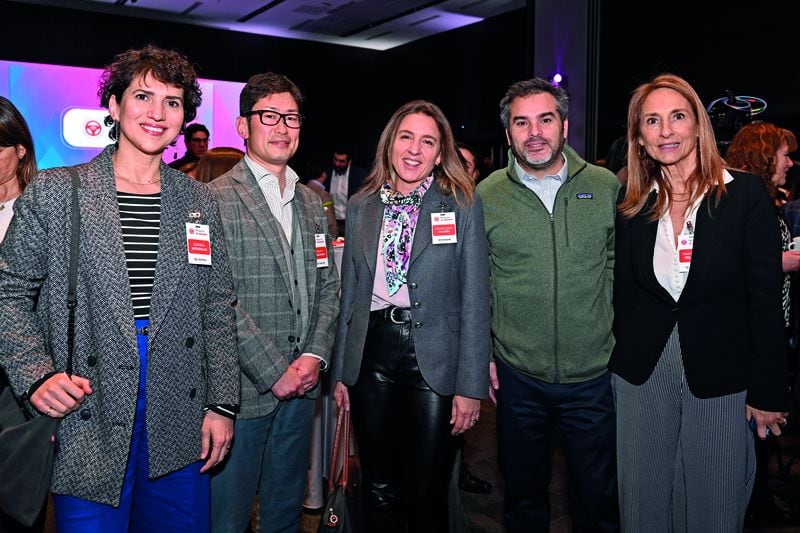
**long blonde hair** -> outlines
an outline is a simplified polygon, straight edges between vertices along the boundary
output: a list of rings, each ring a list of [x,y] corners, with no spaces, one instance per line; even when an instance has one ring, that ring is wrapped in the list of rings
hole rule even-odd
[[[687,208],[708,191],[714,191],[716,203],[726,191],[723,174],[725,163],[718,150],[711,121],[699,96],[690,84],[680,77],[672,74],[661,74],[651,81],[641,85],[634,91],[629,104],[627,127],[628,151],[628,178],[625,198],[618,206],[620,213],[626,218],[632,218],[644,209],[654,184],[658,183],[658,195],[656,203],[651,212],[650,219],[655,220],[663,216],[669,207],[672,188],[668,180],[663,175],[660,163],[648,155],[639,143],[641,135],[642,105],[649,95],[659,89],[670,89],[682,95],[688,102],[697,124],[697,165],[693,173],[687,177],[687,187],[690,192]]]
[[[462,200],[469,204],[471,203],[474,189],[474,183],[461,162],[450,125],[440,108],[431,102],[420,100],[414,100],[403,105],[394,113],[385,127],[380,137],[372,170],[366,178],[365,183],[361,190],[369,193],[378,191],[386,183],[394,183],[396,176],[391,161],[391,152],[400,124],[405,117],[412,114],[423,114],[432,118],[435,122],[440,135],[440,163],[434,167],[433,174],[436,182],[444,194],[452,194],[460,205]]]

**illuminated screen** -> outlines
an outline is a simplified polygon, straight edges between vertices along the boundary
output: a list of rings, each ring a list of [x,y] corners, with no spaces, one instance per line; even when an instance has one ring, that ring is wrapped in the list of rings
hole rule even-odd
[[[108,129],[102,121],[109,112],[100,106],[97,94],[98,83],[102,70],[98,69],[4,61],[0,61],[0,95],[7,97],[20,111],[31,128],[39,169],[87,162],[109,144]],[[244,83],[199,79],[204,99],[194,121],[204,124],[210,131],[209,148],[227,146],[243,149],[243,141],[235,131],[235,119],[238,114],[238,98]],[[185,153],[184,139],[180,135],[174,147],[170,146],[164,151],[164,160],[169,162]]]

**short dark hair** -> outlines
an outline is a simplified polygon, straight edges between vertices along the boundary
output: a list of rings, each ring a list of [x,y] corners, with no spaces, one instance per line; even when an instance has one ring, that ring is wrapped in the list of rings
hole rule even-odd
[[[510,114],[510,107],[515,99],[535,94],[547,93],[553,96],[556,101],[556,108],[562,121],[566,121],[568,117],[569,105],[569,97],[565,89],[550,82],[542,78],[534,78],[527,80],[519,81],[510,86],[500,103],[501,112],[500,113],[501,122],[505,128],[509,128]]]
[[[184,125],[195,118],[197,109],[202,104],[202,94],[194,67],[185,56],[176,51],[163,49],[153,45],[148,45],[143,48],[128,50],[117,55],[112,63],[106,67],[100,79],[98,94],[102,106],[107,108],[112,94],[119,103],[125,90],[129,87],[134,78],[150,74],[158,81],[183,89]],[[117,138],[116,128],[112,128],[110,135],[113,140]],[[110,125],[108,116],[106,122]]]
[[[188,143],[191,139],[194,134],[198,132],[205,132],[206,136],[210,137],[209,131],[204,124],[197,123],[187,125],[184,131],[184,141]]]
[[[17,173],[20,189],[22,192],[37,172],[36,160],[33,141],[29,128],[24,118],[11,101],[0,95],[0,147],[11,147],[22,146],[25,150],[25,154],[20,159]]]
[[[240,93],[239,105],[240,109],[239,115],[243,116],[252,109],[258,100],[273,94],[286,93],[290,93],[297,104],[298,110],[302,107],[303,96],[298,86],[287,77],[283,75],[269,72],[252,75]]]

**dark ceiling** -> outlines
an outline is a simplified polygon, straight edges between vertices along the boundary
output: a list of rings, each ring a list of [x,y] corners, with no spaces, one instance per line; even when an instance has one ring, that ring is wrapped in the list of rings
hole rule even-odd
[[[524,0],[263,0],[16,0],[21,3],[53,6],[189,24],[271,36],[322,42],[378,50],[385,50],[436,34],[478,22],[526,6]]]

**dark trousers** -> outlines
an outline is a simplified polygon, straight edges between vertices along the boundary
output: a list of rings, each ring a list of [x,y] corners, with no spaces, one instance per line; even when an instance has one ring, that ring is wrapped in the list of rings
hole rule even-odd
[[[448,531],[448,486],[453,465],[455,449],[449,422],[451,416],[452,398],[438,395],[424,381],[417,364],[410,323],[396,324],[372,314],[358,382],[349,389],[352,417],[362,465],[366,533],[440,533]]]
[[[525,375],[497,360],[497,370],[500,387],[497,393],[498,462],[505,482],[504,517],[509,533],[549,531],[550,522],[550,505],[548,496],[556,429],[566,459],[567,493],[574,532],[619,530],[616,478],[615,447],[615,415],[609,373],[584,383],[564,384],[550,384]]]

